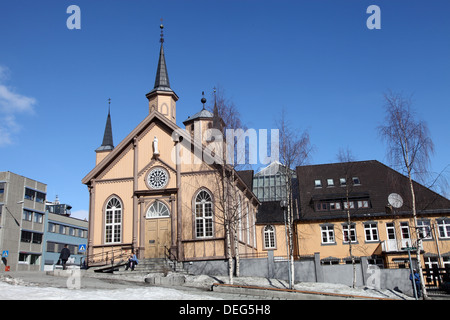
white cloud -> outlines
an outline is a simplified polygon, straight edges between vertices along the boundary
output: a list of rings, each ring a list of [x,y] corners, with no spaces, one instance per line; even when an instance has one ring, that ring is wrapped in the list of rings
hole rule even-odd
[[[12,144],[14,139],[14,135],[20,131],[21,127],[17,120],[17,115],[34,113],[34,106],[36,103],[36,99],[16,93],[14,89],[5,85],[5,83],[10,77],[10,72],[8,68],[0,65],[0,147],[7,145]]]

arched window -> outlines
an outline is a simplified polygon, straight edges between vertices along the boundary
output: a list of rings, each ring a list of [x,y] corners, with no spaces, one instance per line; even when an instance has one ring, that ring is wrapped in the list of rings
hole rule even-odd
[[[238,197],[238,233],[238,237],[239,241],[242,241],[243,239],[243,232],[242,215],[242,207],[241,198],[239,194]]]
[[[274,249],[275,247],[275,228],[271,225],[266,225],[264,228],[264,245],[265,249]]]
[[[196,195],[195,201],[195,234],[197,238],[212,237],[213,235],[213,210],[212,205],[213,207],[212,199],[211,195],[207,191],[203,190]]]
[[[170,216],[170,212],[167,206],[167,205],[160,201],[156,200],[148,209],[146,214],[146,218],[159,218],[168,217]]]
[[[122,204],[120,200],[116,197],[112,197],[108,202],[106,206],[105,217],[105,243],[120,243],[121,241],[122,212]]]

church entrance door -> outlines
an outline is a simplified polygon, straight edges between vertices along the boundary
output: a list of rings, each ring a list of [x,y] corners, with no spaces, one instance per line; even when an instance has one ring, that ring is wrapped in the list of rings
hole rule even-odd
[[[171,223],[170,212],[166,204],[161,201],[155,201],[149,208],[146,215],[145,230],[145,259],[158,258],[165,258],[165,249],[170,247],[171,231]]]

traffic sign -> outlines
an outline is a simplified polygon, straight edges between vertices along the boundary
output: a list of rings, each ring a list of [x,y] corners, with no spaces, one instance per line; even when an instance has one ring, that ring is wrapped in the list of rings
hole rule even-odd
[[[2,257],[8,257],[9,253],[9,251],[8,250],[4,250],[2,253]]]
[[[86,250],[86,244],[80,244],[78,250],[80,252],[85,252]]]

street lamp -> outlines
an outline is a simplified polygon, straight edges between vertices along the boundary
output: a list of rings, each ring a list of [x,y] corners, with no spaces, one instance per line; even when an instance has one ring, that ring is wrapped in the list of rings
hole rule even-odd
[[[292,285],[291,276],[292,275],[291,270],[290,257],[290,253],[288,241],[287,221],[286,216],[286,210],[288,206],[288,204],[286,200],[281,200],[280,203],[280,205],[283,211],[284,217],[285,228],[286,244],[287,254],[288,270],[289,288],[292,289]]]
[[[14,220],[18,227],[19,226],[20,228],[20,224],[10,211],[8,207],[5,204],[5,208]],[[22,201],[17,202],[17,204],[22,204],[24,203],[23,199]]]

